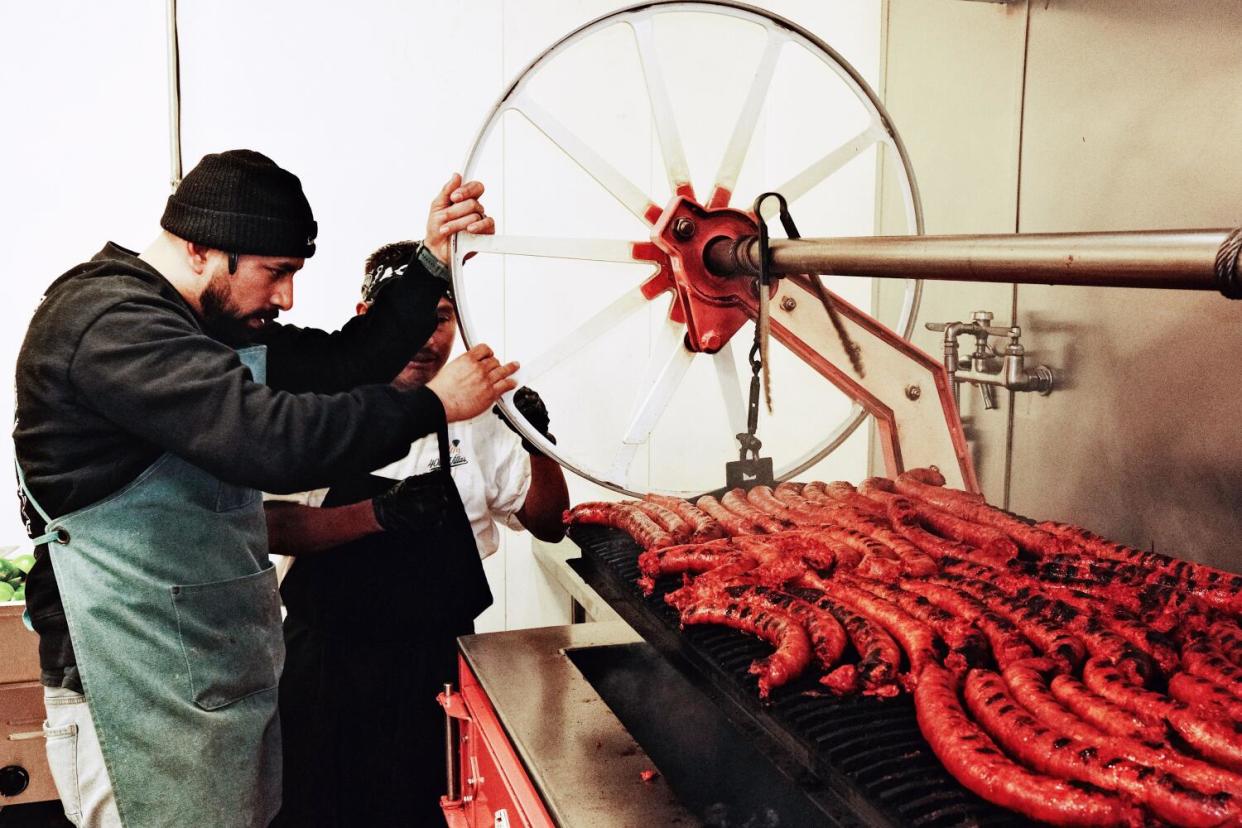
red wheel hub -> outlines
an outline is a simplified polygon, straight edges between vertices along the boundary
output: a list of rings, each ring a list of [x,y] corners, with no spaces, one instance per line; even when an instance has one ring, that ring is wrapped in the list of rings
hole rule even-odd
[[[636,244],[634,250],[634,258],[655,262],[661,269],[641,287],[648,300],[666,291],[674,291],[676,298],[670,311],[670,319],[687,324],[685,345],[690,351],[712,353],[718,352],[750,318],[742,302],[751,280],[735,277],[720,277],[708,272],[703,253],[709,242],[721,237],[734,238],[757,234],[757,223],[751,214],[733,209],[706,209],[683,195],[676,195],[653,224],[650,243]]]

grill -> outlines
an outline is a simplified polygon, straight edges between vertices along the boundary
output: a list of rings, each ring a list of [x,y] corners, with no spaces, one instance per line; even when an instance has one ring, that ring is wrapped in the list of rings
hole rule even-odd
[[[864,824],[942,828],[953,826],[1012,826],[1029,824],[1025,819],[997,807],[970,793],[945,771],[919,732],[912,700],[907,694],[888,701],[863,696],[841,699],[826,694],[810,676],[774,691],[766,704],[759,700],[756,679],[746,671],[751,662],[772,652],[768,645],[732,629],[699,625],[680,630],[677,613],[662,600],[675,582],[664,578],[651,596],[643,596],[637,585],[639,548],[625,532],[600,526],[580,525],[571,527],[569,535],[583,551],[582,576],[631,626],[657,649],[689,669],[696,684],[719,702],[728,716],[744,728],[760,727],[787,757],[833,790]]]

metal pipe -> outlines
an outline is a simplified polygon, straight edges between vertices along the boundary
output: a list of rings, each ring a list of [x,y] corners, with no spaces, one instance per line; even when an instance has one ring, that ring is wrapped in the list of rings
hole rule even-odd
[[[170,149],[170,188],[175,191],[182,178],[179,58],[179,42],[177,26],[177,0],[167,0],[166,8],[167,41],[169,88]]]
[[[450,683],[446,683],[442,685],[445,701],[445,741],[446,797],[448,801],[454,802],[460,799],[461,794],[459,785],[458,760],[458,742],[457,723],[455,717],[449,713],[448,703],[452,698],[454,686]]]
[[[771,241],[771,272],[783,275],[814,273],[890,278],[1036,284],[1203,290],[1219,290],[1232,298],[1240,295],[1237,256],[1224,255],[1239,238],[1235,230],[1205,230],[1040,234],[831,238]],[[719,276],[758,274],[758,238],[722,239],[711,241],[704,253],[709,270]],[[1225,263],[1218,278],[1218,252]]]

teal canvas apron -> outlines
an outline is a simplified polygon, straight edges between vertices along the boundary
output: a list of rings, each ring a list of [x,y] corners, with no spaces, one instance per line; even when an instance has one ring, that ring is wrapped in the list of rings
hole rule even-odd
[[[276,690],[284,659],[277,581],[267,553],[266,525],[259,491],[229,484],[167,452],[118,493],[70,514],[50,519],[26,489],[26,495],[47,522],[47,532],[34,543],[46,543],[63,603],[78,668],[123,823],[127,826],[266,826],[281,806],[280,740]],[[257,382],[265,380],[265,349],[261,347],[238,352]]]

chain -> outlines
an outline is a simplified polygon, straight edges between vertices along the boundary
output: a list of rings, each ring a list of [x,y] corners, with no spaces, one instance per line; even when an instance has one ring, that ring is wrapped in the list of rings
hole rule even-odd
[[[770,198],[778,199],[779,217],[788,239],[796,239],[801,237],[789,211],[785,198],[778,192],[767,192],[758,196],[753,203],[752,210],[758,224],[759,262],[759,274],[756,286],[759,312],[749,359],[752,375],[749,393],[747,431],[736,435],[740,445],[740,460],[746,460],[749,453],[756,461],[762,444],[757,435],[760,391],[761,387],[768,412],[772,413],[770,362],[769,358],[771,285],[775,277],[770,272],[770,239],[762,208],[764,201]],[[821,302],[856,374],[863,378],[864,373],[859,346],[851,339],[818,274],[811,274],[808,279]]]
[[[751,459],[758,459],[762,443],[756,436],[758,421],[762,363],[759,344],[756,340],[749,353],[749,361],[752,373],[749,392],[747,423],[747,431],[736,435],[740,445],[739,460],[746,460],[749,452]]]
[[[775,198],[779,201],[782,220],[788,215],[786,201],[780,193],[770,192],[759,195],[753,203],[753,211],[758,223],[759,239],[759,275],[757,284],[759,313],[755,331],[755,346],[758,350],[758,354],[762,371],[764,397],[769,414],[772,414],[771,379],[769,356],[770,326],[770,288],[773,278],[770,272],[770,242],[766,222],[761,211],[763,202],[769,198]]]

